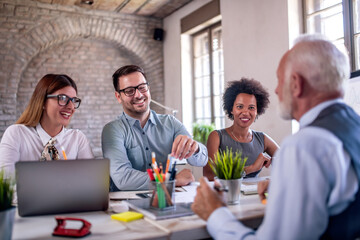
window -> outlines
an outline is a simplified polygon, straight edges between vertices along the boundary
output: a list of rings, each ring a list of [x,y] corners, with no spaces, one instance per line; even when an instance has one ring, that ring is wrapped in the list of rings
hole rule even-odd
[[[193,97],[195,105],[194,110],[194,122],[210,124],[214,122],[217,129],[224,128],[225,124],[224,112],[222,108],[222,96],[224,89],[224,77],[223,56],[222,35],[220,23],[207,28],[193,35]]]
[[[351,61],[352,71],[360,70],[360,0],[303,0],[304,4],[304,8],[305,32],[310,33],[321,33],[328,37],[338,48],[344,52],[348,52]]]

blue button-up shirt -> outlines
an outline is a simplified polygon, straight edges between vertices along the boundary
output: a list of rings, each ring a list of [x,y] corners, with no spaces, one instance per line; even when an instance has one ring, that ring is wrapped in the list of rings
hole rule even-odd
[[[150,168],[151,160],[151,153],[155,152],[156,156],[156,160],[158,164],[162,163],[165,167],[167,158],[171,151],[173,142],[178,135],[185,135],[190,136],[183,124],[174,117],[170,115],[165,115],[157,114],[151,110],[149,118],[144,127],[145,128],[141,128],[140,121],[131,117],[124,113],[117,119],[109,123],[103,128],[102,137],[102,148],[104,157],[110,159],[111,191],[126,190],[132,190],[147,189],[149,184],[149,177],[146,172],[146,168]],[[205,146],[199,143],[199,152],[187,159],[189,164],[196,166],[205,166],[207,163],[207,150]]]

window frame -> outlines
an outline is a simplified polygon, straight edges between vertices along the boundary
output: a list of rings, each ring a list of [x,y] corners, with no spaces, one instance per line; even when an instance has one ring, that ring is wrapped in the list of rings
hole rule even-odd
[[[356,70],[356,58],[355,45],[354,41],[355,35],[360,34],[354,32],[354,21],[353,10],[354,12],[353,0],[347,1],[349,0],[342,0],[343,13],[344,35],[344,44],[347,50],[348,50],[351,68],[351,72],[356,72],[360,70],[360,66],[358,70],[357,68]],[[303,20],[303,27],[304,33],[308,33],[307,24],[307,20],[309,16],[314,14],[315,13],[309,14],[307,12],[307,4],[309,0],[302,0],[302,6],[303,12],[302,10]],[[324,8],[315,12],[320,12],[325,10],[328,8]]]
[[[214,95],[214,87],[213,64],[213,42],[212,30],[222,26],[220,21],[217,22],[202,29],[192,34],[191,35],[191,48],[192,64],[191,62],[192,68],[192,102],[194,103],[193,112],[193,122],[197,122],[199,119],[197,118],[196,111],[196,95],[195,76],[195,72],[194,49],[194,38],[206,32],[208,36],[209,44],[208,46],[209,50],[209,70],[210,92],[210,107],[211,111],[210,113],[211,117],[210,122],[213,124],[217,124],[215,123],[216,115],[215,117]],[[223,118],[223,125],[225,125],[225,115],[221,118]]]

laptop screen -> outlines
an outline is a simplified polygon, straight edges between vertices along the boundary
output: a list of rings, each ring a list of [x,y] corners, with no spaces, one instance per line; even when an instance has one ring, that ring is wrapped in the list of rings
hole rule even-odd
[[[79,160],[37,161],[20,161],[15,164],[18,205],[18,211],[20,216],[28,216],[65,213],[89,211],[107,210],[109,201],[109,159],[87,159]]]

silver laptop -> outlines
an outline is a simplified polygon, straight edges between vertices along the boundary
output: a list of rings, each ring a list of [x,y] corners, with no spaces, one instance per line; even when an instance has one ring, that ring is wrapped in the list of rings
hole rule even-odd
[[[18,212],[20,216],[28,216],[65,213],[103,210],[107,210],[109,201],[109,159],[87,159],[85,160],[64,160],[40,162],[28,161],[20,161],[15,164],[18,204]]]

